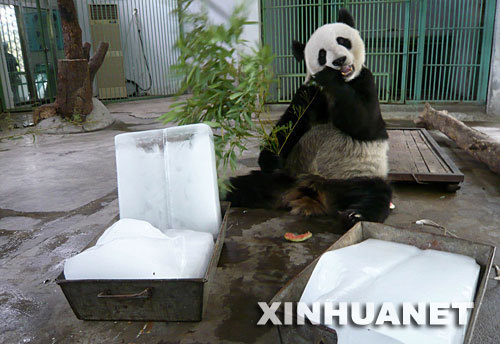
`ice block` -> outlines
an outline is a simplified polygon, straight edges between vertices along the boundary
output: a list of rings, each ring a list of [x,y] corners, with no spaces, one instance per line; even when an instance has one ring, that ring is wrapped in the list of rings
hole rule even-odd
[[[315,301],[319,298],[325,298],[332,293],[338,300],[355,289],[386,272],[396,265],[420,252],[418,248],[408,245],[372,239],[367,239],[361,243],[345,247],[341,249],[327,252],[323,254],[317,264],[301,297],[301,301],[309,304]]]
[[[128,219],[122,219],[105,231],[94,246],[73,257],[66,260],[64,267],[65,278],[69,280],[82,279],[161,279],[184,278],[203,278],[213,253],[214,245],[212,234],[198,231],[170,229],[163,233],[146,222]]]
[[[309,304],[313,302],[359,302],[363,304],[370,302],[380,305],[384,302],[392,302],[398,310],[404,301],[414,304],[420,302],[472,302],[474,297],[479,273],[479,266],[473,258],[457,254],[433,250],[422,250],[410,245],[372,239],[368,239],[358,244],[325,253],[318,262],[305,288],[300,301]],[[349,325],[341,326],[337,329],[340,342],[347,344],[359,342],[359,338],[364,337],[366,342],[375,342],[375,337],[386,336],[402,343],[438,343],[457,344],[463,342],[466,326],[392,326],[384,324],[380,326],[371,325],[366,327],[360,327]],[[452,318],[456,313],[450,311]],[[456,318],[452,323],[457,324]],[[321,319],[314,319],[317,323]]]
[[[118,239],[124,238],[145,237],[156,239],[165,239],[165,234],[157,228],[153,226],[149,223],[145,221],[132,219],[121,219],[116,222],[103,233],[96,242],[96,246],[105,244],[113,240]]]
[[[163,129],[116,135],[115,140],[120,217],[144,220],[163,231],[169,228],[187,229],[209,232],[216,236],[220,226],[221,218],[214,147],[212,132],[209,126],[202,124],[196,124]]]

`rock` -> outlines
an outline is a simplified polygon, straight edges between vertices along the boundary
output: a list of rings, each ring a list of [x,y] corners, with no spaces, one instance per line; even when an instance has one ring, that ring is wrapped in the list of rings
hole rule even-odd
[[[88,132],[104,129],[114,123],[114,121],[108,109],[96,98],[92,98],[93,106],[92,112],[86,116],[86,121],[81,124],[78,124],[65,120],[58,116],[56,116],[41,120],[37,125],[36,128],[46,134],[66,134]]]
[[[78,126],[72,123],[65,120],[58,116],[54,116],[46,119],[44,119],[37,124],[35,127],[43,133],[50,134],[61,134],[80,133],[84,131],[82,126]]]
[[[83,124],[83,128],[86,132],[99,130],[107,127],[114,123],[114,120],[111,115],[110,112],[102,102],[96,98],[92,98],[93,104],[93,109],[91,113],[87,115],[86,120]]]

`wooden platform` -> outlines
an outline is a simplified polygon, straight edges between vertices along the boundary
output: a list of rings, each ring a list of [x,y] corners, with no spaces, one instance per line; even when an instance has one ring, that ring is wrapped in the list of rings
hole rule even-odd
[[[456,185],[464,180],[464,176],[452,161],[447,156],[442,150],[426,129],[420,128],[399,128],[395,129],[388,129],[389,137],[389,180],[394,181],[407,181],[421,183],[437,182]]]

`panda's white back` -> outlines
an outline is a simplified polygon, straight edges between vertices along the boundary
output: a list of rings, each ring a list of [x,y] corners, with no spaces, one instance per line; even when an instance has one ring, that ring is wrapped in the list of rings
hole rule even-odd
[[[388,171],[388,140],[362,141],[356,140],[341,131],[332,124],[321,124],[314,126],[304,134],[292,150],[286,160],[285,168],[291,175],[296,176],[303,174],[314,174],[330,179],[347,179],[357,177],[377,177],[386,178]]]

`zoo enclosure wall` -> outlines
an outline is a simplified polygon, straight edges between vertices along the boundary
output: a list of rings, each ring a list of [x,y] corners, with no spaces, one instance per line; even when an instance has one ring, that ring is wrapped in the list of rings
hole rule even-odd
[[[486,103],[494,27],[496,0],[281,0],[261,0],[261,29],[263,42],[271,46],[276,58],[273,66],[277,81],[272,90],[272,102],[289,102],[294,92],[302,82],[305,74],[304,65],[296,62],[291,53],[291,40],[296,39],[304,43],[317,27],[327,23],[335,22],[339,9],[343,7],[349,9],[365,42],[367,54],[366,65],[374,73],[381,102],[405,104],[427,102],[464,102],[482,105]]]
[[[79,0],[75,3],[83,41],[92,43],[92,49],[96,49],[100,41],[110,42],[110,46],[103,65],[97,74],[94,86],[94,95],[103,100],[124,100],[176,94],[180,86],[180,78],[172,73],[171,66],[179,60],[179,52],[174,46],[180,33],[179,21],[175,12],[178,0]],[[28,110],[41,104],[53,102],[56,95],[57,69],[57,60],[64,57],[61,22],[56,0],[0,0],[0,62],[0,98],[3,110]]]
[[[335,21],[339,8],[346,7],[351,11],[367,47],[367,66],[374,72],[381,102],[385,103],[410,104],[426,102],[455,102],[485,105],[486,99],[491,57],[496,0],[251,0],[251,11],[260,6],[260,27],[262,43],[270,45],[277,58],[273,65],[276,81],[272,87],[270,102],[289,102],[302,81],[306,71],[293,58],[290,50],[292,38],[305,42],[317,26]],[[95,95],[103,100],[118,101],[175,94],[179,89],[181,79],[172,72],[171,67],[180,58],[174,44],[180,34],[179,21],[173,10],[177,8],[177,0],[80,0],[75,2],[84,40],[96,46],[100,40],[109,41],[111,45],[105,62],[97,76],[94,87]],[[55,100],[57,59],[63,58],[61,25],[56,0],[0,0],[0,99],[3,110],[25,110]],[[12,56],[18,64],[13,69]]]

